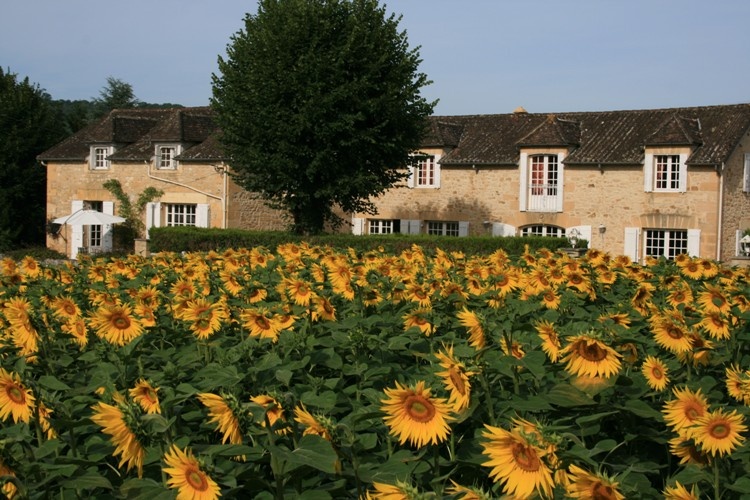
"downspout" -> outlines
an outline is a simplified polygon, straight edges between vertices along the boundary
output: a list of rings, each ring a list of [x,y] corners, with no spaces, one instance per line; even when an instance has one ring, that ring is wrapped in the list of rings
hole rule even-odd
[[[717,262],[721,260],[722,239],[723,209],[723,200],[724,180],[723,173],[725,166],[723,161],[719,173],[719,188],[717,224],[716,258]]]

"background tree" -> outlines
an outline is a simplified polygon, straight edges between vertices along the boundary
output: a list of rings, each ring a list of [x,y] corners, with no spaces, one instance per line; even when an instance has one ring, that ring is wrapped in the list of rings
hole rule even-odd
[[[64,123],[59,106],[53,104],[50,96],[26,78],[19,81],[16,74],[0,69],[0,251],[44,244],[46,223],[46,172],[43,166],[36,160],[36,156],[53,145],[64,137]]]
[[[114,109],[133,108],[139,106],[140,102],[135,96],[132,85],[114,77],[110,76],[107,79],[107,84],[100,92],[100,97],[93,100],[96,110],[97,116],[101,116]]]
[[[347,212],[376,213],[370,197],[381,194],[406,175],[400,168],[407,165],[410,153],[418,148],[426,122],[434,107],[420,95],[420,89],[430,82],[418,69],[420,61],[417,49],[409,49],[406,34],[398,30],[399,17],[388,16],[377,0],[260,0],[257,14],[245,16],[245,27],[233,36],[227,48],[227,58],[219,58],[220,76],[213,75],[213,97],[211,103],[217,112],[225,151],[232,159],[233,176],[247,190],[259,193],[270,205],[288,210],[293,219],[293,230],[302,233],[321,233],[326,222],[336,224],[342,221],[334,214],[335,204]]]

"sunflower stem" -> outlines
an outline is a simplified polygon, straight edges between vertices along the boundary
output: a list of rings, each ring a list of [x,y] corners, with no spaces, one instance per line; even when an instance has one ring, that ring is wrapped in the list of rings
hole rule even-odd
[[[719,500],[721,496],[720,489],[720,481],[719,466],[718,462],[719,462],[718,458],[714,457],[713,463],[714,481],[714,500]]]

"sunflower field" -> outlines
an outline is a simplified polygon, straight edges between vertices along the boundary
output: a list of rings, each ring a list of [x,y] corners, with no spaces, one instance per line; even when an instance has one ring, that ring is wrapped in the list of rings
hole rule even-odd
[[[416,244],[402,253],[339,251],[329,247],[288,243],[277,247],[122,258],[83,258],[76,263],[45,265],[31,258],[0,260],[0,492],[11,498],[108,498],[407,499],[440,498],[722,499],[750,498],[750,453],[747,442],[750,395],[750,272],[682,255],[673,260],[650,260],[642,265],[592,249],[579,259],[541,249],[512,258],[502,251],[479,256],[425,250]]]

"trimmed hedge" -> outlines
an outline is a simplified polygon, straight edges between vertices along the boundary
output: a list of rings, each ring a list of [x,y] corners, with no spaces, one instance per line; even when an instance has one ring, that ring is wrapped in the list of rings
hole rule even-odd
[[[393,234],[389,235],[366,235],[332,234],[305,236],[279,231],[253,231],[234,229],[179,227],[151,228],[149,247],[151,252],[171,251],[176,252],[222,251],[231,248],[249,248],[261,246],[274,250],[278,245],[291,242],[298,243],[305,242],[311,245],[328,246],[337,249],[352,249],[360,254],[373,249],[382,248],[385,252],[397,254],[415,244],[420,245],[425,252],[434,252],[435,248],[450,252],[456,251],[474,255],[487,255],[501,248],[510,255],[521,255],[527,245],[531,252],[544,247],[552,251],[571,246],[567,238],[545,237],[452,237],[446,236]],[[578,246],[584,249],[587,245],[587,241],[579,241]]]

